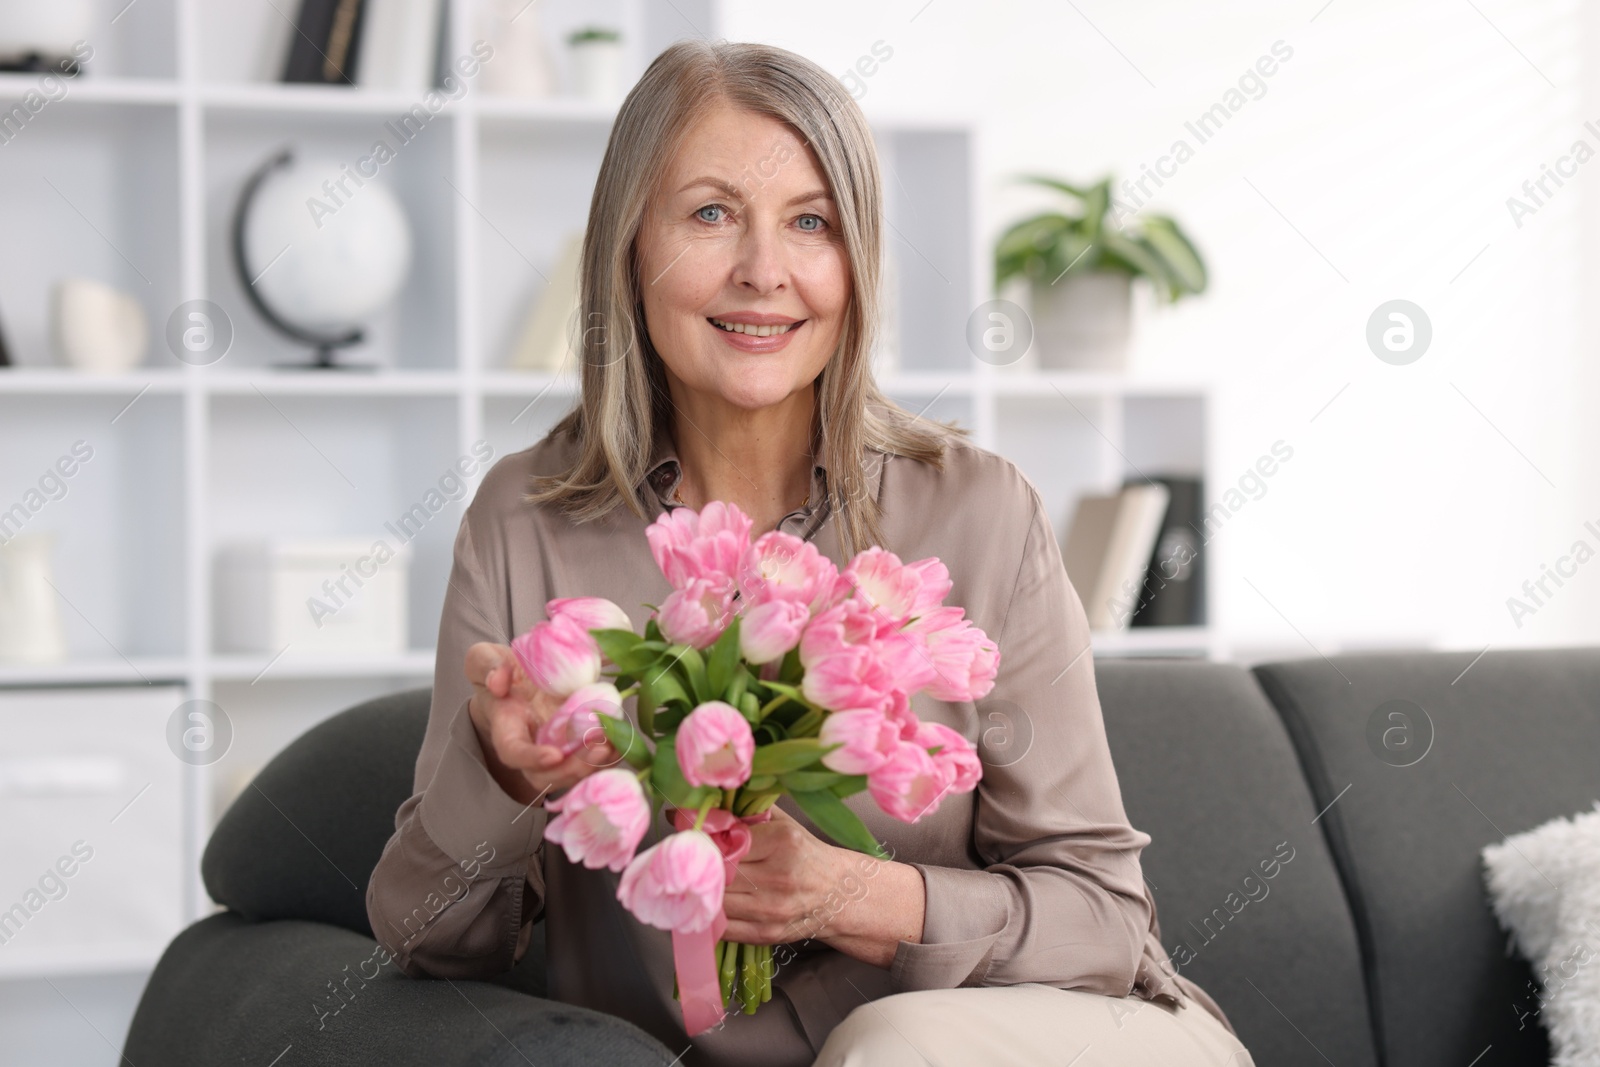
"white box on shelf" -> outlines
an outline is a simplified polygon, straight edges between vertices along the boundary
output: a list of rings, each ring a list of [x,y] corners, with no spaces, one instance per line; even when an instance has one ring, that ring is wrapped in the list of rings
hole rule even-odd
[[[407,648],[409,546],[391,547],[383,542],[333,538],[265,540],[233,543],[219,549],[217,557],[217,644],[220,651],[278,653],[292,645],[297,656],[322,654],[398,655]]]
[[[0,767],[0,887],[0,978],[151,966],[183,925],[186,872],[182,800],[186,763],[170,750],[171,722],[185,700],[184,688],[138,686],[0,690],[0,736],[6,737]]]

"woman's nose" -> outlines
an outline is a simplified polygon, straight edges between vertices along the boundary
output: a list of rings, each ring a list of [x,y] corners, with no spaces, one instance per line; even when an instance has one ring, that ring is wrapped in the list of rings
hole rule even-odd
[[[740,237],[732,282],[762,294],[779,290],[786,282],[789,268],[785,249],[779,236],[765,226],[756,226],[749,229]]]

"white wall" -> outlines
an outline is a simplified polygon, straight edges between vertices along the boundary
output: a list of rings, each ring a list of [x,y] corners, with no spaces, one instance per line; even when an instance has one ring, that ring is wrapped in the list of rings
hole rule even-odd
[[[1186,138],[1196,152],[1142,209],[1178,216],[1207,254],[1214,284],[1205,298],[1148,316],[1133,355],[1136,370],[1204,369],[1219,381],[1218,470],[1242,473],[1279,438],[1295,455],[1213,539],[1215,620],[1243,643],[1306,649],[1297,629],[1320,648],[1429,643],[1468,649],[1600,639],[1600,557],[1585,565],[1517,628],[1505,601],[1582,538],[1599,551],[1600,479],[1599,382],[1581,293],[1595,278],[1586,252],[1599,157],[1516,227],[1505,201],[1582,138],[1600,153],[1599,94],[1585,90],[1584,44],[1597,38],[1575,0],[1252,2],[1006,2],[811,0],[799,18],[790,5],[722,0],[728,37],[787,46],[840,73],[882,39],[895,53],[867,83],[863,108],[953,110],[985,121],[985,232],[992,235],[1040,201],[1006,179],[1025,170],[1089,180],[1110,169],[1127,178]],[[1364,343],[1368,315],[1394,297],[1419,303],[1434,325],[1431,349],[1408,367],[1381,363]],[[1213,138],[1201,145],[1183,126],[1215,103],[1278,40],[1294,52]]]

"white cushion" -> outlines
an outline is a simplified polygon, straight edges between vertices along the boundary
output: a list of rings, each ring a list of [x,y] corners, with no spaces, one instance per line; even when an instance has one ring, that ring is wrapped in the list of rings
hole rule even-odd
[[[1538,988],[1529,988],[1513,1007],[1525,1025],[1545,1025],[1553,1051],[1552,1067],[1600,1067],[1600,801],[1593,811],[1554,820],[1482,850],[1486,879],[1494,912],[1518,951],[1531,963]]]

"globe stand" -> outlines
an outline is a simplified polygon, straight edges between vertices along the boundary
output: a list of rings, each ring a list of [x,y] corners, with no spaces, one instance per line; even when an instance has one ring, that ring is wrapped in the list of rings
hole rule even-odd
[[[285,320],[265,303],[251,278],[245,248],[245,226],[256,195],[261,185],[273,171],[288,166],[293,160],[292,150],[285,148],[261,165],[246,181],[236,206],[232,222],[232,259],[241,284],[250,302],[269,325],[289,339],[314,347],[314,359],[305,363],[273,364],[277,368],[322,370],[375,371],[378,367],[369,364],[361,365],[335,362],[336,350],[361,343],[365,335],[359,327],[340,334],[329,335],[303,329]]]

